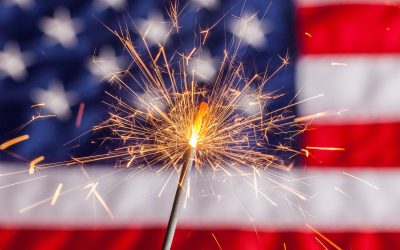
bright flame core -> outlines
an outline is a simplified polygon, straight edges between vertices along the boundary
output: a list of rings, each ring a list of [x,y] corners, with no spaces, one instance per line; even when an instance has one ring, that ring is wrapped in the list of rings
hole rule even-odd
[[[207,115],[208,111],[208,107],[207,103],[203,102],[202,102],[197,113],[196,117],[194,121],[194,124],[192,128],[191,139],[190,137],[189,143],[192,148],[196,148],[200,131],[201,130],[203,118]]]

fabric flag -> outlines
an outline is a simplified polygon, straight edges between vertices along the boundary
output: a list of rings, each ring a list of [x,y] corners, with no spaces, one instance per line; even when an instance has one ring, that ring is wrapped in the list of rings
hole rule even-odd
[[[55,168],[28,174],[29,161],[43,155],[48,162],[65,161],[72,155],[82,156],[97,153],[101,147],[92,141],[95,136],[87,131],[107,117],[107,107],[102,103],[112,86],[108,83],[112,74],[130,67],[130,59],[123,47],[108,29],[129,28],[136,46],[142,51],[146,50],[140,35],[146,33],[151,49],[164,42],[167,53],[192,50],[195,39],[194,31],[208,27],[214,27],[198,59],[201,65],[194,65],[205,81],[213,80],[227,44],[238,35],[231,28],[243,17],[252,17],[241,35],[243,44],[239,49],[240,58],[251,73],[260,72],[267,66],[271,73],[281,65],[281,57],[289,54],[290,64],[271,79],[265,89],[282,96],[268,104],[268,110],[278,110],[295,100],[301,103],[289,109],[300,118],[321,113],[301,135],[294,135],[293,146],[306,156],[295,159],[295,167],[288,173],[271,170],[261,171],[257,185],[264,191],[259,193],[240,176],[227,177],[223,174],[193,173],[190,193],[181,212],[172,248],[177,249],[400,249],[400,196],[399,171],[400,69],[400,1],[373,0],[321,0],[237,1],[201,0],[179,1],[181,28],[177,34],[170,31],[171,23],[164,8],[177,2],[110,0],[74,1],[7,0],[0,2],[0,144],[21,135],[22,141],[4,151],[0,146],[0,249],[161,249],[178,176],[174,174],[157,175],[154,170],[114,168],[115,161],[104,161],[89,167]],[[286,139],[284,134],[272,139],[278,144]]]

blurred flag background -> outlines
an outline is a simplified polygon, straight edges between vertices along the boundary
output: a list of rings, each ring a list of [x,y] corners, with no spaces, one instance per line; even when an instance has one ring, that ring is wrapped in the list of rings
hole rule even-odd
[[[400,249],[400,175],[399,167],[400,61],[400,2],[396,0],[320,0],[236,1],[202,0],[179,1],[181,30],[176,34],[165,10],[171,2],[155,1],[102,0],[82,1],[2,0],[0,4],[0,144],[16,136],[28,134],[30,139],[0,152],[0,249],[160,249],[175,188],[175,178],[161,177],[145,171],[113,170],[113,161],[85,170],[78,168],[60,168],[28,175],[25,170],[32,159],[44,155],[47,161],[63,161],[71,156],[93,154],[99,150],[99,143],[93,142],[91,134],[84,134],[107,116],[107,107],[101,102],[110,86],[107,82],[112,74],[127,69],[131,60],[119,42],[107,28],[129,27],[138,50],[145,50],[141,37],[144,32],[151,47],[164,42],[168,53],[191,50],[196,39],[195,31],[215,25],[202,51],[192,66],[204,82],[213,80],[226,44],[238,35],[233,27],[245,24],[240,55],[250,73],[261,72],[266,66],[271,73],[281,65],[281,56],[289,55],[291,63],[267,83],[266,90],[285,94],[267,105],[271,111],[286,106],[293,100],[301,101],[321,94],[325,96],[293,106],[290,111],[302,117],[322,112],[336,114],[316,119],[302,135],[294,136],[293,146],[309,156],[297,159],[293,172],[283,176],[275,174],[270,177],[285,182],[287,186],[308,194],[307,201],[291,197],[269,186],[268,197],[256,196],[253,189],[239,179],[211,183],[200,177],[192,186],[194,192],[183,210],[172,249]],[[277,143],[285,139],[277,135],[273,140]],[[54,201],[54,192],[59,192],[63,195]],[[322,147],[345,150],[318,150]],[[36,120],[23,127],[34,116]]]

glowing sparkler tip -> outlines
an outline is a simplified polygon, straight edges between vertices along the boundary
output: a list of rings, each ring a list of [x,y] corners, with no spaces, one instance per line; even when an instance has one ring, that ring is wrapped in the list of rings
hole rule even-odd
[[[196,115],[196,117],[194,121],[194,124],[192,128],[192,132],[191,137],[189,141],[190,146],[194,148],[196,148],[200,131],[202,126],[203,118],[207,115],[208,111],[208,107],[207,103],[203,102],[202,102]]]

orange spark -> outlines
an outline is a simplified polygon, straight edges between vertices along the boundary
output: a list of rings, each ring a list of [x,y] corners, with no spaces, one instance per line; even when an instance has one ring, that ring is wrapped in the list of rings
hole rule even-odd
[[[11,146],[28,139],[30,138],[29,135],[23,135],[18,137],[17,137],[7,141],[1,144],[0,145],[0,150],[4,150]]]
[[[307,32],[303,33],[310,38],[312,38],[311,34]]]
[[[215,233],[211,233],[213,238],[215,241],[217,245],[219,250],[222,250],[222,248],[215,235],[213,234]]]
[[[297,122],[303,122],[308,120],[312,120],[316,118],[320,118],[321,117],[326,116],[330,113],[326,112],[321,112],[319,113],[318,113],[306,116],[300,117],[293,119]]]
[[[47,104],[43,103],[39,103],[37,104],[31,105],[31,108],[42,106],[45,106]]]
[[[204,36],[202,44],[203,46],[205,44],[206,40],[208,37],[210,29],[206,29],[206,30],[199,32],[202,34],[204,34]]]
[[[173,26],[176,30],[177,34],[179,31],[179,1],[177,0],[175,1],[171,1],[169,4],[169,8],[166,9],[168,16],[169,16]]]
[[[310,146],[306,146],[306,149],[320,150],[333,151],[344,151],[345,149],[346,148],[332,147],[318,147]]]
[[[36,164],[44,160],[45,158],[44,156],[40,156],[36,158],[30,162],[29,170],[29,174],[31,175],[35,173],[34,172],[36,168]]]
[[[318,235],[327,242],[332,245],[335,249],[340,250],[342,250],[342,248],[341,248],[335,244],[335,243],[325,236],[318,231],[310,225],[309,224],[305,224],[308,228]]]
[[[323,249],[328,250],[328,249],[317,237],[313,237],[325,248]]]
[[[342,172],[343,174],[353,178],[373,188],[377,190],[379,190],[379,186],[378,188],[377,186],[372,184],[369,182],[367,182],[367,181],[357,177],[346,172]]]
[[[309,157],[310,154],[308,150],[306,149],[301,149],[302,152],[305,152],[305,156],[308,157]]]
[[[76,127],[78,127],[79,128],[81,124],[82,119],[85,106],[85,105],[82,101],[79,106],[79,109],[76,120],[76,125],[75,123]]]

